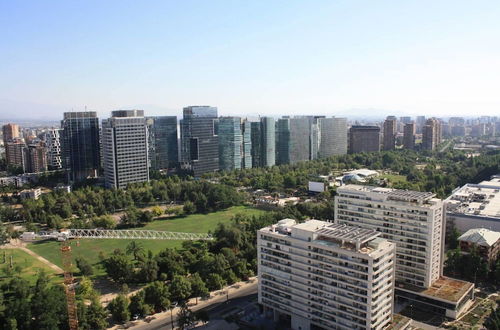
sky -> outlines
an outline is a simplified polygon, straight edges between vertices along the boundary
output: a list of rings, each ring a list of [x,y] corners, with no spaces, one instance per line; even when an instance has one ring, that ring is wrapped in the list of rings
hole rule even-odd
[[[410,1],[337,0],[323,1],[201,1],[131,1],[125,0],[87,1],[0,1],[0,118],[61,119],[63,111],[96,110],[102,118],[108,116],[112,110],[137,108],[144,109],[147,115],[180,115],[185,105],[217,105],[220,115],[289,115],[312,114],[357,117],[417,115],[452,116],[500,115],[500,1],[420,0]]]

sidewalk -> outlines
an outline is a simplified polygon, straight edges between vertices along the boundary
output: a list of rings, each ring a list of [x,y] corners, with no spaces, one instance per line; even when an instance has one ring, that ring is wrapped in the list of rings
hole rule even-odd
[[[231,285],[220,290],[211,292],[209,298],[205,300],[198,300],[198,304],[196,306],[196,298],[191,298],[188,303],[188,305],[193,312],[204,308],[212,304],[226,301],[228,293],[231,299],[231,295],[255,285],[257,285],[257,277],[251,277],[248,281],[238,282]],[[116,325],[107,329],[125,329],[147,326],[153,323],[157,323],[163,320],[168,320],[170,322],[171,313],[169,309],[168,311],[159,313],[147,317],[151,322],[147,322],[143,319],[129,322],[125,325]],[[175,307],[172,312],[174,321],[177,319],[177,315],[180,311],[180,307]]]

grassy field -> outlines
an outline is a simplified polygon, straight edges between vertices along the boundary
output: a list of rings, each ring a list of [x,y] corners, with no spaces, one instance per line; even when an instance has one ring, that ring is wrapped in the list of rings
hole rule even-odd
[[[380,177],[383,178],[388,179],[389,182],[393,184],[395,184],[401,182],[407,182],[407,180],[406,176],[402,175],[390,174],[385,174]]]
[[[263,213],[264,211],[248,207],[238,206],[222,211],[206,214],[195,214],[184,217],[158,219],[138,229],[149,230],[155,230],[181,232],[204,233],[214,229],[218,223],[229,223],[234,215],[241,213],[251,215],[255,215]],[[113,239],[83,239],[78,241],[74,240],[71,242],[73,257],[82,256],[95,266],[96,275],[100,275],[105,274],[99,265],[99,253],[107,254],[118,248],[123,249],[133,240]],[[29,244],[28,248],[57,265],[61,266],[60,243],[53,241],[43,241]],[[143,246],[146,251],[150,250],[155,254],[168,247],[180,247],[183,241],[171,240],[135,240]]]
[[[62,280],[62,277],[58,276],[50,267],[35,258],[24,251],[17,249],[0,249],[0,283],[16,273],[16,268],[20,269],[19,275],[32,283],[34,283],[39,272],[43,269],[53,280],[58,282]],[[10,259],[12,255],[13,266],[14,270],[10,270]],[[5,263],[4,260],[4,252],[5,254]]]

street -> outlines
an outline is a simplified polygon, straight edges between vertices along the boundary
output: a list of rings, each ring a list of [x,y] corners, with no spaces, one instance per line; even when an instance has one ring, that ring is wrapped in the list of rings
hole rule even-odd
[[[212,298],[208,301],[201,301],[196,305],[191,307],[191,311],[197,311],[203,309],[207,311],[211,316],[220,314],[230,307],[233,308],[247,304],[249,300],[254,300],[257,296],[257,280],[252,283],[244,286],[238,289],[231,289],[229,295],[229,301],[225,300],[227,299],[226,294],[221,294]],[[143,323],[130,327],[139,330],[151,330],[170,329],[172,328],[170,316],[170,311],[168,311],[163,313],[157,314],[156,319],[147,324]],[[173,320],[176,321],[176,314],[179,309],[175,308]]]

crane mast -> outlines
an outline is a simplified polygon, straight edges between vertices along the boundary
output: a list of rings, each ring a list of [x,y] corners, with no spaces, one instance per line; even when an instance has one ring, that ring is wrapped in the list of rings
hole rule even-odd
[[[75,292],[75,285],[73,276],[72,271],[72,256],[70,243],[67,240],[62,242],[61,246],[62,262],[64,274],[64,281],[68,314],[69,328],[71,330],[78,330],[78,322],[76,301]]]

